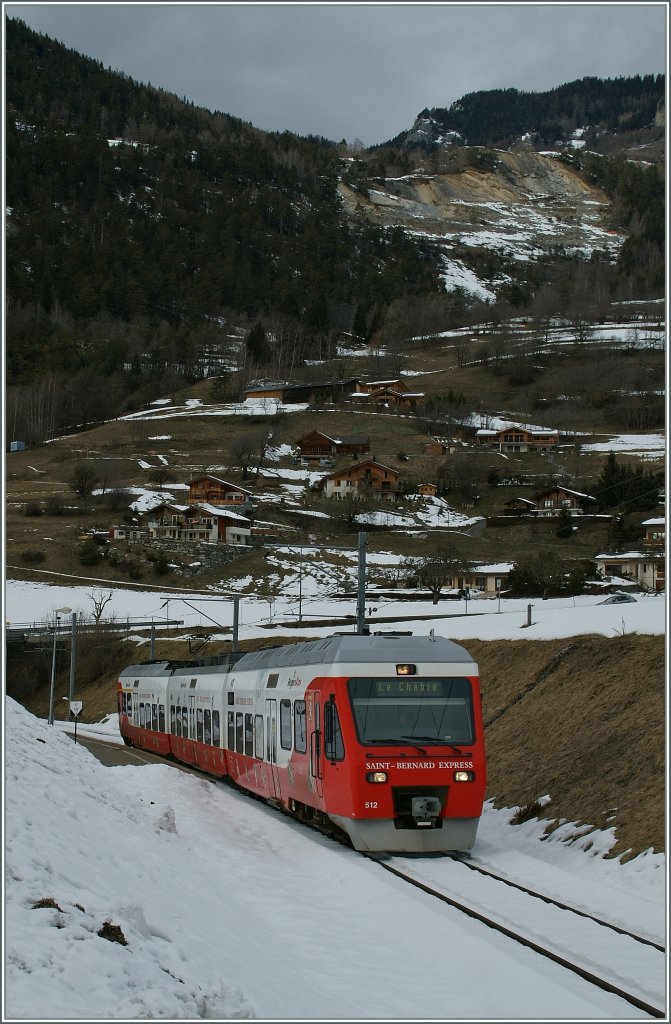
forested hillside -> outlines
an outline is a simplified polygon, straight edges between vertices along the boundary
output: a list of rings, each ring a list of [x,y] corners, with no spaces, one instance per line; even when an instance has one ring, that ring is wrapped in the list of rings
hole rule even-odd
[[[425,108],[418,116],[415,129],[398,135],[392,143],[416,144],[422,142],[416,129],[419,122],[432,127],[432,134],[426,136],[425,145],[436,144],[436,136],[456,132],[462,145],[507,147],[524,135],[534,136],[537,142],[548,147],[569,141],[576,129],[586,129],[586,143],[591,149],[603,133],[620,134],[650,127],[664,98],[665,87],[663,74],[610,79],[587,77],[544,92],[525,92],[513,88],[473,92],[465,95],[448,108]]]
[[[375,218],[363,200],[389,176],[478,177],[479,189],[488,187],[489,175],[509,176],[493,149],[459,146],[405,147],[399,143],[356,153],[325,138],[263,132],[227,113],[209,111],[154,87],[140,84],[9,19],[6,23],[6,383],[18,435],[36,440],[111,417],[208,374],[220,375],[223,391],[237,391],[258,376],[300,377],[313,372],[305,360],[333,356],[343,331],[402,349],[417,330],[420,312],[431,309],[438,329],[519,315],[539,302],[548,314],[562,315],[562,305],[593,304],[597,281],[600,300],[659,297],[665,288],[663,167],[566,147],[560,160],[609,197],[611,222],[628,237],[617,258],[604,251],[583,257],[549,247],[542,257],[504,263],[497,253],[468,244],[468,224],[460,229],[465,241],[455,255],[477,273],[498,281],[492,301],[484,302],[447,286],[438,234]],[[598,118],[610,134],[653,118],[664,79],[648,76],[609,84],[591,78],[538,96],[506,91],[472,94],[445,113],[445,125],[492,144],[492,129],[481,112],[490,107],[507,134],[561,121],[563,136],[583,117]],[[347,206],[341,193],[345,184],[354,198]]]
[[[6,377],[11,385],[56,367],[72,372],[92,362],[93,349],[100,348],[95,362],[108,374],[133,359],[132,345],[74,337],[68,322],[101,318],[139,327],[138,350],[150,342],[142,326],[146,317],[162,319],[170,328],[180,324],[180,338],[231,310],[253,317],[273,312],[294,318],[312,331],[326,329],[332,322],[331,309],[340,303],[385,303],[407,290],[416,293],[437,291],[439,279],[430,252],[403,234],[345,221],[338,213],[336,145],[323,139],[297,137],[288,133],[268,135],[228,115],[208,112],[161,91],[140,85],[10,20],[7,25],[7,159],[9,340]]]

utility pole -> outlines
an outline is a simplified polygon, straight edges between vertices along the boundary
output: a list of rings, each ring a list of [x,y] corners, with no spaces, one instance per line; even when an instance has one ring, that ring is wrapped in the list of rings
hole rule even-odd
[[[358,579],[357,602],[357,610],[356,619],[357,627],[356,632],[361,635],[370,632],[365,625],[365,588],[366,566],[366,533],[361,531],[358,535]]]
[[[70,680],[69,681],[69,699],[71,703],[74,700],[77,656],[77,614],[74,610],[72,613],[71,640]]]

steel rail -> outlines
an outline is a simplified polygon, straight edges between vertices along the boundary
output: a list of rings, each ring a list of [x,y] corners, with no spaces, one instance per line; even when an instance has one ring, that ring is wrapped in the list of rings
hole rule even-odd
[[[649,1004],[632,994],[621,989],[612,983],[594,974],[577,964],[573,963],[521,934],[440,892],[394,867],[374,854],[363,852],[363,856],[378,864],[389,872],[436,898],[446,903],[457,910],[554,962],[601,989],[615,995],[655,1018],[661,1019],[666,1017],[665,1011]]]

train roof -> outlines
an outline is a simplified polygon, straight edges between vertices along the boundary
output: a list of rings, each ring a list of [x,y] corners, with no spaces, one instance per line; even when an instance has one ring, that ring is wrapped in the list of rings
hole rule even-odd
[[[284,645],[268,647],[258,651],[229,653],[190,661],[157,661],[127,666],[122,675],[147,676],[162,672],[176,673],[191,672],[197,669],[206,674],[236,670],[272,669],[296,665],[372,664],[381,662],[413,662],[473,665],[474,659],[465,648],[444,637],[420,636],[399,633],[349,634],[343,633],[324,638]]]

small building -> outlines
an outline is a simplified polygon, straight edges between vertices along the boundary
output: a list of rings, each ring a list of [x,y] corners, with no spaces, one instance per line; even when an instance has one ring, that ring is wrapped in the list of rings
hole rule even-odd
[[[559,431],[544,428],[526,427],[518,425],[508,425],[500,429],[494,429],[482,428],[476,431],[476,437],[479,444],[488,446],[501,452],[522,452],[547,450],[556,447],[559,439]]]
[[[189,480],[189,502],[195,503],[206,502],[218,506],[230,506],[243,507],[251,501],[253,495],[250,491],[210,474],[204,474]]]
[[[612,577],[624,578],[632,581],[645,590],[652,592],[659,592],[665,590],[665,560],[663,551],[656,552],[632,550],[625,552],[604,553],[597,555],[594,559],[599,575],[606,582]]]
[[[437,495],[437,485],[433,483],[424,483],[417,486],[417,491],[420,495],[434,497]]]
[[[354,464],[347,468],[326,475],[321,481],[320,486],[324,491],[327,498],[335,497],[342,498],[352,495],[381,497],[385,500],[395,500],[400,473],[372,459]]]
[[[504,514],[517,516],[535,514],[537,507],[534,501],[520,497],[514,497],[505,502],[504,506],[505,512]]]
[[[25,442],[21,440],[10,441],[10,452],[24,451],[26,447]]]

